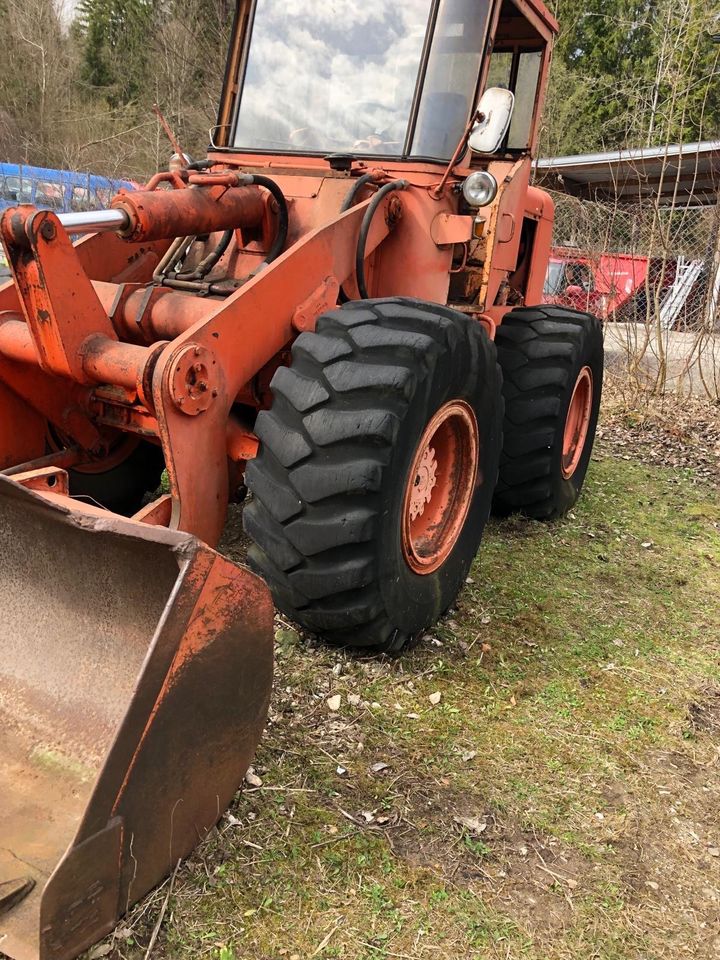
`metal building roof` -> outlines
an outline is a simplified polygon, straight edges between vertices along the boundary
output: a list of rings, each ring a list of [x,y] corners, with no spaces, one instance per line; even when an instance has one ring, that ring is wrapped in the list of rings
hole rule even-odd
[[[664,203],[704,205],[717,203],[720,189],[720,140],[656,147],[621,150],[612,152],[539,159],[536,164],[536,179],[542,184],[577,196],[617,200],[624,203],[638,202],[644,198],[657,197]]]

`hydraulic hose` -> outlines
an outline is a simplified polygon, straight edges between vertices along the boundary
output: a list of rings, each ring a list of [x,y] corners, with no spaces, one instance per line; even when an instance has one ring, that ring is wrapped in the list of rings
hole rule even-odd
[[[162,283],[166,274],[174,268],[179,261],[183,259],[195,239],[192,235],[184,237],[179,237],[173,242],[153,273],[153,282],[157,284]]]
[[[207,159],[197,160],[199,161],[190,162],[185,168],[186,171],[205,171],[209,169],[213,166],[214,161]]]
[[[340,209],[341,214],[346,212],[353,207],[362,189],[366,186],[372,183],[376,183],[376,174],[369,173],[361,176],[355,181],[345,197]],[[342,304],[349,302],[350,299],[347,295],[342,285],[339,291],[339,302]]]
[[[254,184],[263,187],[269,191],[278,204],[278,231],[272,246],[262,265],[253,272],[254,273],[273,262],[282,252],[286,246],[289,224],[289,212],[286,199],[279,185],[271,179],[262,175],[252,174],[243,177],[243,182],[250,185]]]
[[[371,173],[363,175],[356,180],[347,194],[340,208],[341,213],[347,212],[354,204],[361,190],[368,184],[376,182],[376,175]]]
[[[178,279],[193,280],[201,280],[212,270],[226,252],[232,240],[234,230],[230,229],[223,233],[222,237],[213,251],[200,262],[195,270],[187,274],[182,273],[177,275]]]
[[[256,185],[267,189],[278,204],[278,227],[275,239],[265,259],[246,277],[238,284],[246,282],[275,260],[283,251],[286,245],[289,227],[289,211],[286,199],[279,185],[271,179],[262,175],[248,174],[238,178],[238,184],[243,186]],[[212,294],[226,296],[233,290],[219,290],[218,285],[205,283],[204,279],[224,254],[230,244],[234,230],[226,230],[217,246],[198,266],[191,274],[165,279],[164,283],[177,289],[194,290],[204,295]]]
[[[361,299],[368,299],[369,295],[366,284],[365,257],[368,235],[375,214],[378,208],[387,195],[395,191],[405,190],[409,185],[408,180],[396,180],[381,187],[373,198],[365,213],[360,230],[356,255],[356,282]]]

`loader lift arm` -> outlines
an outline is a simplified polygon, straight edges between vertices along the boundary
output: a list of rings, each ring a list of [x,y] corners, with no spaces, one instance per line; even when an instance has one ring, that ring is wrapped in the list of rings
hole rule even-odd
[[[245,385],[290,342],[299,329],[311,329],[314,317],[336,301],[338,289],[353,273],[359,227],[370,200],[366,200],[306,236],[226,300],[206,299],[143,284],[91,283],[83,266],[80,247],[73,246],[55,213],[18,209],[7,211],[0,227],[9,252],[18,298],[17,308],[0,315],[0,356],[28,379],[23,399],[34,405],[40,395],[38,382],[57,392],[58,376],[63,389],[76,397],[76,414],[72,423],[48,402],[37,412],[47,414],[76,443],[100,442],[91,425],[118,427],[160,440],[163,448],[172,497],[170,527],[194,534],[211,545],[217,544],[224,523],[228,500],[228,456],[242,455],[245,430],[230,417],[233,404]],[[258,188],[214,186],[212,175],[205,174],[202,185],[183,192],[183,217],[159,216],[167,237],[159,239],[157,221],[144,233],[142,222],[132,225],[133,242],[149,244],[197,229],[224,229],[228,206],[240,217],[249,210],[256,221],[261,215]],[[390,197],[373,219],[365,250],[369,257],[388,234],[393,219],[388,212]],[[152,202],[157,210],[171,193],[150,191],[147,198],[132,196],[139,208]],[[209,223],[205,213],[208,195],[219,197],[217,222]],[[202,430],[197,430],[196,417],[202,417]],[[128,342],[141,336],[145,343]]]

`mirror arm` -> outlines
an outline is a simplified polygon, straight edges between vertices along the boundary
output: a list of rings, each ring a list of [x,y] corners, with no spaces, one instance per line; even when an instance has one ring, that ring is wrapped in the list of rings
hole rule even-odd
[[[442,197],[445,187],[452,173],[460,158],[467,149],[468,140],[476,124],[483,121],[485,117],[477,108],[473,113],[440,182],[428,192],[433,199],[438,200]]]

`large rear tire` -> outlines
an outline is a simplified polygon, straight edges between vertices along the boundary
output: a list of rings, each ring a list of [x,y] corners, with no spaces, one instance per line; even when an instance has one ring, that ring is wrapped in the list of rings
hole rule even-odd
[[[396,650],[439,618],[455,600],[475,556],[490,509],[500,456],[502,421],[501,383],[495,348],[478,323],[448,308],[400,298],[351,303],[318,319],[316,332],[302,334],[293,345],[291,367],[278,369],[272,383],[274,398],[271,410],[259,413],[256,428],[261,444],[258,457],[247,466],[246,481],[254,499],[245,508],[245,529],[254,542],[248,560],[270,585],[277,606],[298,623],[334,643]]]
[[[577,501],[584,482],[594,443],[602,391],[604,350],[601,323],[596,317],[564,307],[516,308],[505,317],[496,334],[498,357],[503,373],[503,392],[505,400],[504,442],[494,508],[498,514],[521,512],[533,518],[550,520],[566,513]]]

